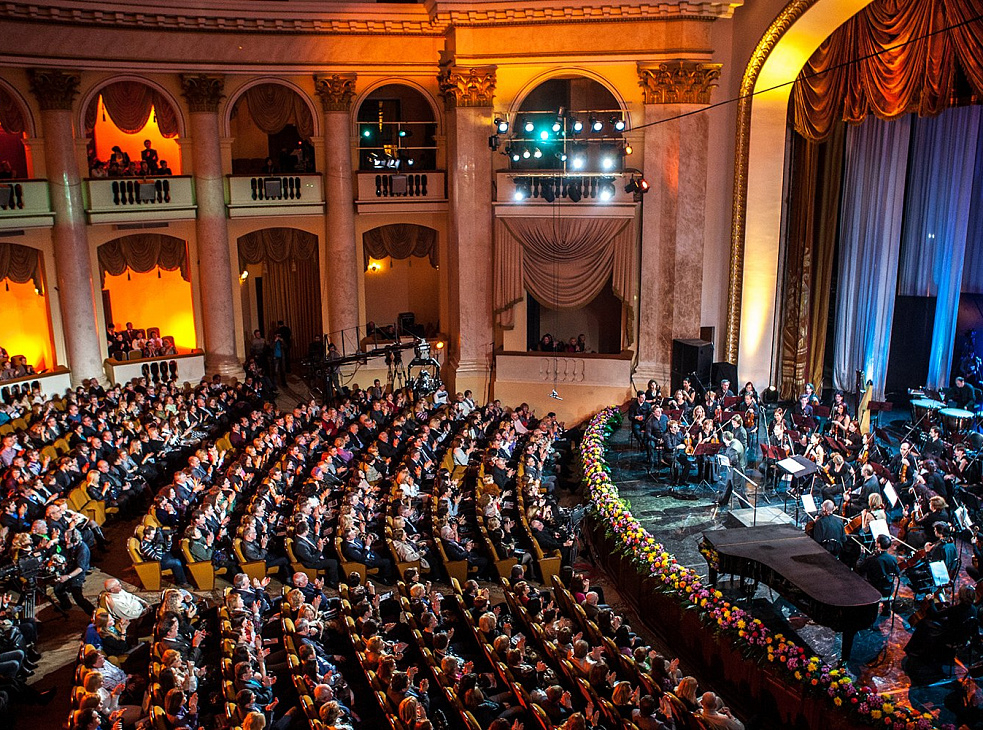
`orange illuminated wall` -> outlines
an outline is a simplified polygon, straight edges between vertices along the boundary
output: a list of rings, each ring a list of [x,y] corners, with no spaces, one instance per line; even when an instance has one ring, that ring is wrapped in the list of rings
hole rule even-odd
[[[38,294],[32,281],[21,284],[5,279],[0,282],[0,310],[3,314],[3,325],[0,329],[0,343],[11,357],[18,355],[25,355],[28,363],[34,366],[37,371],[54,368],[54,351],[47,302],[47,297]]]
[[[152,112],[144,128],[138,134],[126,134],[118,129],[105,111],[101,95],[98,100],[98,106],[95,128],[93,134],[97,158],[105,162],[111,157],[113,146],[118,146],[129,155],[131,161],[139,163],[145,140],[150,139],[153,148],[158,152],[158,159],[166,160],[174,175],[182,174],[180,149],[176,137],[169,139],[162,136],[156,121],[156,114]]]
[[[118,330],[125,328],[125,322],[132,322],[135,329],[144,329],[155,326],[160,328],[162,336],[172,335],[178,348],[184,350],[196,348],[196,332],[193,313],[191,284],[183,279],[179,271],[158,270],[145,273],[128,272],[117,276],[106,275],[104,289],[108,290],[113,321]]]

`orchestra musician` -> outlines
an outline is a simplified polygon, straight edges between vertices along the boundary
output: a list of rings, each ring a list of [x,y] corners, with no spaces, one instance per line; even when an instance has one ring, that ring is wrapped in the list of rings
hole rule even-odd
[[[690,404],[691,408],[695,403],[697,396],[697,392],[693,387],[689,377],[684,377],[681,385],[681,389],[685,399]]]
[[[874,434],[870,433],[867,438],[861,432],[859,422],[853,419],[848,426],[846,433],[843,437],[842,441],[845,446],[851,461],[861,461],[864,463],[869,460]],[[864,451],[865,437],[869,443],[867,451]]]
[[[757,392],[752,382],[748,381],[745,385],[741,392],[742,396],[745,395],[750,395],[754,403],[758,403],[759,397]]]
[[[749,433],[744,425],[744,421],[741,415],[736,414],[731,418],[728,429],[741,444],[741,461],[740,468],[744,469],[748,460],[749,446]]]
[[[849,414],[845,403],[841,403],[833,406],[829,423],[829,432],[836,438],[845,438],[852,420]]]
[[[895,478],[895,486],[900,496],[904,492],[908,492],[914,484],[917,467],[915,456],[910,442],[905,441],[901,443],[899,453],[890,461],[889,470]]]
[[[718,507],[724,507],[729,503],[732,492],[736,488],[739,493],[746,496],[743,480],[733,474],[734,468],[738,468],[744,457],[742,444],[728,431],[723,431],[722,436],[722,442],[724,447],[720,454],[728,460],[730,466],[721,469],[719,482],[716,486],[718,491],[723,490],[723,495],[718,501]]]
[[[833,395],[833,399],[831,405],[831,412],[834,412],[841,404],[846,409],[847,415],[851,415],[848,403],[846,401],[842,391],[836,390]]]
[[[738,407],[738,411],[742,419],[742,424],[746,430],[747,435],[746,448],[749,463],[754,463],[756,460],[755,456],[758,445],[758,430],[759,426],[758,407],[753,394],[745,391],[742,397],[744,402]]]
[[[948,405],[962,409],[972,409],[978,398],[978,394],[975,388],[966,381],[964,377],[958,376],[955,382],[955,387],[948,390],[946,394]]]
[[[656,405],[652,410],[645,422],[644,430],[649,466],[656,464],[657,452],[663,445],[664,436],[668,428],[668,419],[660,406]]]
[[[844,495],[844,514],[849,517],[860,513],[864,505],[868,504],[870,495],[875,494],[882,496],[882,488],[879,480],[870,464],[865,464],[861,469],[859,486]]]
[[[735,397],[735,393],[730,389],[730,381],[727,379],[722,379],[717,392],[720,400],[722,401],[726,398],[730,398]]]
[[[814,413],[813,406],[807,393],[804,393],[799,396],[797,403],[793,406],[792,413],[794,415],[806,418],[813,418]]]
[[[657,403],[661,404],[662,398],[661,388],[655,380],[649,380],[645,392],[645,399],[651,403]]]
[[[946,448],[946,444],[941,437],[941,432],[938,426],[934,425],[929,428],[928,438],[921,450],[922,457],[926,459],[937,459],[945,455]]]
[[[820,405],[820,400],[815,391],[814,385],[811,383],[806,383],[804,389],[803,395],[806,396],[809,406]]]
[[[645,422],[649,415],[652,407],[650,402],[646,401],[644,391],[637,391],[636,399],[630,405],[628,411],[628,417],[631,424],[632,433],[635,438],[640,444],[644,443],[644,428]]]
[[[676,391],[668,408],[670,410],[679,410],[682,414],[686,414],[691,410],[691,406],[689,402],[686,398],[684,393],[681,389]]]
[[[812,538],[834,556],[839,556],[847,539],[843,519],[834,514],[836,508],[834,503],[830,500],[825,500],[822,504],[820,514],[815,521],[811,533]]]
[[[670,420],[668,424],[668,430],[664,436],[663,441],[670,464],[670,472],[672,479],[672,484],[676,485],[689,479],[693,464],[686,443],[686,436],[682,431],[678,420]]]
[[[854,476],[854,470],[846,461],[842,454],[834,453],[825,467],[826,483],[823,488],[823,498],[831,499],[838,504],[842,502],[844,494],[853,486]]]
[[[713,420],[710,418],[704,418],[702,422],[701,427],[695,438],[695,444],[715,444],[720,443]],[[704,479],[709,482],[713,482],[713,466],[715,462],[715,455],[701,455],[697,457],[697,463],[698,479]],[[694,417],[698,408],[694,410]]]
[[[951,523],[951,516],[944,498],[937,495],[931,497],[928,501],[928,511],[921,510],[921,499],[916,503],[916,507],[909,516],[908,522],[903,524],[898,534],[904,541],[917,548],[924,546],[934,534],[934,528],[936,524],[943,523],[947,525]]]
[[[891,597],[895,586],[895,582],[900,576],[900,570],[896,557],[888,552],[892,541],[888,535],[879,535],[875,543],[875,552],[861,561],[857,567],[857,572],[865,578],[885,598]],[[884,602],[881,609],[884,615],[890,615],[892,608],[890,602]]]
[[[949,606],[939,604],[930,597],[926,615],[917,625],[905,649],[907,656],[931,661],[943,659],[946,648],[970,640],[972,632],[978,632],[976,601],[976,592],[972,586],[963,586],[957,591],[955,603]]]

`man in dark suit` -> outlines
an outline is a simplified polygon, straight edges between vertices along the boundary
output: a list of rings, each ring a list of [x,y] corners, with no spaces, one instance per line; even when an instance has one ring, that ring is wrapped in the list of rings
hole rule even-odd
[[[204,632],[200,630],[195,632],[190,640],[179,633],[179,622],[177,616],[170,613],[159,620],[154,635],[161,636],[160,643],[163,650],[172,649],[178,651],[185,660],[194,662],[196,665],[200,665],[202,660],[202,652],[200,645],[204,638]]]
[[[537,517],[530,522],[530,530],[533,537],[537,542],[544,553],[549,553],[555,550],[559,551],[562,557],[562,565],[569,565],[572,563],[573,551],[573,539],[568,539],[561,542],[559,535],[547,531],[542,520]]]
[[[879,535],[876,542],[876,552],[860,562],[857,569],[864,578],[886,598],[891,596],[894,590],[895,582],[900,576],[900,572],[897,559],[888,552],[891,545],[891,538],[886,535]],[[885,604],[882,609],[886,616],[891,610],[890,604]]]
[[[644,391],[638,391],[636,399],[630,404],[628,411],[628,418],[631,425],[633,436],[637,439],[639,443],[644,443],[644,429],[645,423],[651,411],[652,407],[650,402],[646,400]]]
[[[314,542],[311,538],[308,520],[301,520],[295,527],[293,545],[294,554],[303,566],[307,568],[325,572],[330,585],[338,585],[340,578],[338,561],[324,555],[325,542],[323,538]]]
[[[258,538],[256,528],[250,524],[244,531],[241,544],[243,557],[248,561],[264,561],[268,570],[272,568],[277,568],[279,578],[285,583],[289,573],[289,559],[284,555],[276,555],[267,549],[268,537]]]
[[[835,504],[830,500],[825,500],[822,505],[820,516],[816,520],[812,532],[813,539],[829,552],[835,556],[839,555],[846,540],[846,536],[843,519],[833,514],[835,510]]]
[[[384,583],[392,584],[394,576],[392,562],[388,559],[377,555],[371,548],[373,537],[371,533],[367,534],[364,541],[360,538],[354,529],[349,529],[343,536],[342,548],[343,556],[346,560],[363,564],[368,568],[378,568],[379,579]]]
[[[459,539],[454,526],[447,523],[440,531],[440,537],[442,541],[448,558],[453,561],[466,560],[469,564],[478,567],[478,577],[484,579],[491,579],[489,572],[489,560],[476,552],[473,542],[469,540],[462,543]]]

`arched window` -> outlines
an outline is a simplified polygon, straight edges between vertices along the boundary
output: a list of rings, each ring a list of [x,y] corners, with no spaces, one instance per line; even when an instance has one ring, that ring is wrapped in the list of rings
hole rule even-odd
[[[233,140],[232,147],[233,174],[250,175],[272,173],[315,173],[314,147],[311,141],[314,131],[314,117],[306,100],[290,87],[276,83],[263,83],[247,88],[236,101],[231,112],[230,123]]]
[[[27,134],[27,119],[21,104],[15,96],[0,85],[0,179],[21,179],[28,178],[31,173],[28,169],[25,149],[23,141]]]
[[[388,84],[373,91],[361,104],[358,111],[359,169],[366,171],[388,169],[404,172],[415,170],[435,170],[437,166],[437,125],[432,107],[422,93],[408,86],[400,84]]]

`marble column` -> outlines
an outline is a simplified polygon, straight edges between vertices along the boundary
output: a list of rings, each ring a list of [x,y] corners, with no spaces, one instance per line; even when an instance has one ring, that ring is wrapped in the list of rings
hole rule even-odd
[[[450,327],[451,346],[446,376],[453,389],[460,392],[470,388],[479,402],[489,397],[493,346],[493,309],[492,164],[487,142],[493,119],[493,94],[495,86],[495,66],[480,67],[447,67],[439,75],[439,86],[448,108],[448,151],[450,218],[449,269],[451,322]]]
[[[54,219],[53,238],[57,287],[68,360],[73,387],[86,379],[106,380],[100,343],[105,329],[97,322],[93,277],[91,269],[80,173],[76,155],[72,118],[72,107],[80,80],[79,73],[31,68],[28,72],[31,89],[40,106],[44,153]]]
[[[200,74],[181,76],[182,89],[189,106],[195,192],[197,208],[196,231],[205,350],[205,368],[208,375],[220,374],[224,377],[242,376],[243,370],[236,354],[233,273],[230,251],[221,150],[221,139],[218,112],[219,104],[223,96],[224,76]]]
[[[706,107],[710,100],[710,92],[720,73],[720,65],[697,62],[677,61],[638,67],[645,102],[644,157],[644,174],[651,187],[644,200],[642,216],[642,246],[640,288],[640,320],[636,382],[640,387],[650,377],[665,385],[669,380],[673,339],[694,339],[699,337],[701,321],[709,126],[707,115],[680,116]]]
[[[325,122],[324,129],[326,224],[325,259],[320,262],[321,275],[327,285],[321,288],[328,293],[327,309],[328,313],[327,331],[340,351],[353,352],[359,340],[359,281],[362,271],[358,261],[355,234],[354,186],[352,161],[351,104],[355,94],[356,74],[315,75],[315,91],[321,99]]]

